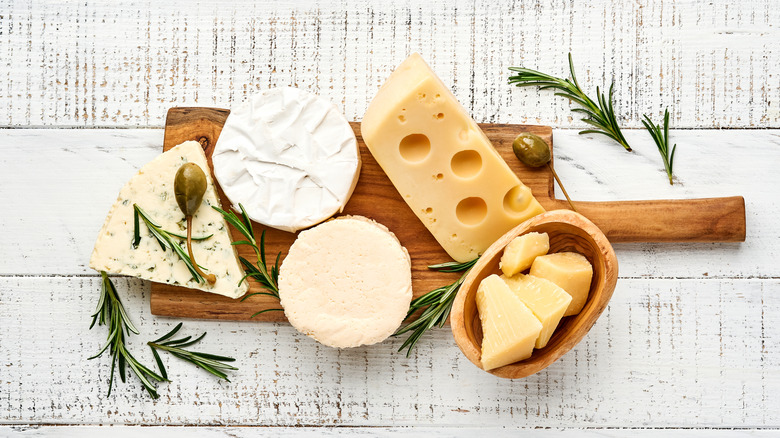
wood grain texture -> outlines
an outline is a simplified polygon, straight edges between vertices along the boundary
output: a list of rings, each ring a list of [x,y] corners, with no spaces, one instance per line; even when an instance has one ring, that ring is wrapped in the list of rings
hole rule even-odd
[[[141,428],[143,434],[202,436],[376,434],[456,435],[462,431],[494,435],[613,436],[777,435],[780,386],[780,220],[780,171],[780,130],[744,129],[780,127],[780,51],[776,50],[780,9],[773,0],[695,2],[686,0],[501,1],[433,0],[427,2],[350,0],[123,1],[0,0],[0,126],[24,128],[0,130],[0,255],[0,424],[0,435],[45,436],[137,435],[137,429],[101,429],[98,425],[231,425],[236,427]],[[152,403],[134,380],[107,398],[108,361],[84,359],[101,347],[107,333],[86,328],[100,285],[87,264],[98,229],[123,183],[160,151],[163,126],[166,109],[175,106],[229,107],[270,86],[294,85],[328,97],[352,120],[359,120],[375,91],[397,63],[415,49],[421,52],[478,122],[554,125],[557,170],[573,197],[584,202],[746,196],[747,235],[744,243],[616,243],[622,275],[608,308],[582,343],[561,360],[523,382],[507,384],[480,371],[459,354],[448,330],[434,330],[409,360],[394,352],[401,344],[395,339],[371,349],[341,352],[319,347],[284,324],[186,321],[187,333],[209,331],[202,349],[233,352],[241,369],[227,385],[166,357],[174,382],[161,386],[162,399]],[[579,136],[573,128],[584,127],[565,101],[543,91],[506,86],[507,66],[522,65],[564,75],[568,50],[573,52],[580,82],[590,93],[614,81],[620,123],[639,129],[642,113],[658,121],[667,106],[672,114],[672,139],[678,145],[674,185],[669,187],[655,146],[643,130],[626,130],[633,155],[598,136]],[[142,342],[168,331],[177,321],[148,313],[149,284],[118,278],[120,292],[142,335],[131,337],[131,347],[147,365],[153,361]],[[93,425],[70,430],[57,424]]]
[[[617,201],[655,197],[677,199],[745,194],[748,232],[744,243],[644,243],[616,244],[621,262],[621,275],[627,277],[686,278],[780,278],[780,266],[774,261],[780,254],[776,243],[780,237],[780,206],[776,194],[780,179],[774,163],[780,160],[780,130],[671,131],[678,146],[677,181],[673,187],[664,182],[664,172],[651,138],[640,131],[628,131],[626,135],[635,141],[635,154],[627,154],[601,139],[578,136],[574,130],[555,130],[556,168],[574,198],[592,201]],[[0,196],[4,201],[0,224],[5,233],[0,242],[0,253],[19,255],[15,257],[0,257],[0,275],[95,275],[87,265],[98,230],[122,186],[144,164],[158,155],[163,139],[163,130],[94,129],[86,130],[60,129],[7,129],[0,136],[0,169]],[[729,151],[729,159],[725,160],[711,150]]]
[[[455,438],[468,437],[485,434],[495,438],[515,438],[521,433],[523,437],[574,438],[595,438],[624,437],[628,434],[638,437],[653,437],[659,434],[658,430],[638,429],[539,429],[516,427],[463,426],[421,427],[378,427],[364,428],[304,427],[207,427],[145,426],[113,426],[110,431],[112,438],[135,438],[142,434],[147,437],[184,438],[238,438],[253,437],[298,438],[342,436],[375,437]],[[12,438],[33,438],[53,436],[61,438],[88,438],[105,436],[106,431],[104,427],[96,426],[56,426],[18,425],[16,426],[0,426],[0,436]],[[748,438],[753,437],[777,437],[780,433],[776,430],[736,429],[728,428],[724,430],[710,429],[664,430],[662,435],[667,438],[685,438],[702,436],[705,432],[710,437]]]
[[[518,89],[505,85],[509,66],[521,65],[564,76],[567,71],[566,52],[573,52],[581,84],[592,93],[614,82],[620,123],[640,129],[642,113],[660,121],[665,107],[670,108],[674,128],[780,128],[780,52],[774,49],[779,38],[780,9],[770,0],[719,1],[711,2],[652,0],[644,2],[600,0],[585,2],[551,1],[433,0],[428,2],[351,0],[328,1],[216,0],[155,2],[150,0],[75,3],[65,0],[1,0],[0,9],[0,103],[4,125],[13,126],[162,127],[166,110],[173,106],[205,106],[228,107],[261,89],[289,84],[320,94],[339,104],[349,120],[359,120],[375,91],[394,67],[412,51],[421,52],[478,122],[540,124],[558,127],[585,127],[565,100],[532,88]]]
[[[99,277],[0,277],[0,423],[197,425],[376,426],[432,425],[558,427],[780,427],[780,302],[780,280],[620,279],[607,309],[582,342],[560,360],[539,373],[522,380],[510,381],[484,373],[461,355],[448,329],[436,329],[422,339],[410,358],[398,352],[402,339],[392,339],[371,347],[337,350],[322,346],[286,324],[215,321],[185,321],[182,334],[209,333],[198,349],[233,354],[239,371],[231,373],[231,383],[216,380],[187,363],[163,356],[172,382],[159,385],[160,401],[150,400],[134,377],[118,385],[111,397],[105,396],[110,365],[106,357],[87,362],[86,358],[101,348],[107,334],[105,328],[88,330],[89,318],[98,299]],[[171,329],[179,320],[152,316],[148,310],[149,284],[140,280],[117,278],[115,283],[141,335],[128,338],[131,350],[145,365],[154,363],[146,343]]]
[[[341,352],[321,347],[285,324],[202,321],[185,321],[186,332],[210,332],[201,349],[235,354],[240,371],[225,385],[173,359],[164,359],[175,382],[162,386],[163,399],[155,403],[145,398],[134,379],[110,397],[105,397],[109,368],[107,360],[85,360],[102,346],[106,332],[86,329],[99,291],[99,280],[86,266],[96,234],[119,189],[143,164],[159,154],[163,130],[107,130],[23,129],[3,131],[0,140],[0,194],[5,203],[0,219],[4,234],[0,247],[0,277],[0,423],[133,424],[226,424],[387,426],[444,424],[481,426],[487,424],[538,427],[779,427],[780,361],[780,268],[777,263],[780,207],[776,194],[780,176],[774,169],[780,157],[780,131],[672,131],[678,146],[678,180],[671,188],[665,181],[654,144],[640,132],[628,131],[637,153],[628,155],[598,138],[585,138],[566,130],[555,130],[557,170],[576,199],[613,201],[654,196],[683,198],[746,194],[749,238],[742,244],[616,244],[622,276],[607,310],[584,340],[560,361],[520,383],[505,384],[479,370],[461,356],[447,329],[432,331],[409,360],[396,352],[401,340],[394,339],[375,347]],[[117,278],[119,290],[142,335],[131,337],[131,347],[145,363],[153,362],[143,342],[166,332],[179,321],[149,314],[149,282]],[[728,161],[712,151],[730,151]]]
[[[580,211],[601,228],[612,242],[663,241],[744,241],[746,231],[744,198],[739,197],[691,200],[662,200],[609,203],[578,202]],[[361,156],[362,165],[358,184],[343,213],[364,216],[377,221],[394,232],[411,256],[413,292],[415,298],[455,280],[458,275],[431,271],[426,267],[451,259],[409,208],[366,147],[361,137],[359,123],[352,122]],[[251,318],[259,310],[278,307],[276,298],[259,294],[242,301],[181,287],[155,283],[152,287],[151,306],[153,314],[197,318],[278,321],[287,320],[282,312],[268,312]],[[540,136],[553,148],[551,128],[545,126],[482,124],[480,126],[508,165],[532,191],[547,210],[568,208],[568,204],[554,198],[555,187],[552,175],[546,167],[534,168],[523,165],[514,155],[511,144],[518,133],[529,132]],[[187,141],[199,141],[203,147],[213,176],[213,166],[210,159],[222,128],[229,113],[228,109],[192,108],[173,108],[168,111],[163,151]],[[254,224],[256,236],[266,230],[266,251],[270,261],[280,252],[282,262],[297,235]],[[257,260],[253,250],[247,246],[238,246],[239,254],[251,261]],[[229,210],[230,202],[218,186],[222,207]],[[250,282],[249,293],[264,291],[258,283]],[[235,242],[243,237],[235,230],[231,230]]]
[[[525,378],[542,370],[566,354],[583,339],[605,309],[614,291],[618,276],[618,263],[614,250],[604,234],[590,221],[580,214],[567,210],[554,210],[537,216],[517,226],[505,234],[487,249],[484,254],[467,275],[453,303],[451,317],[451,327],[454,340],[463,353],[473,364],[482,369],[481,355],[483,336],[482,327],[476,301],[477,291],[482,280],[493,274],[502,275],[499,262],[506,246],[518,236],[534,232],[547,234],[549,238],[549,253],[574,252],[586,256],[592,267],[592,278],[587,300],[579,313],[562,319],[544,348],[534,350],[529,358],[489,370],[490,374],[509,379]]]

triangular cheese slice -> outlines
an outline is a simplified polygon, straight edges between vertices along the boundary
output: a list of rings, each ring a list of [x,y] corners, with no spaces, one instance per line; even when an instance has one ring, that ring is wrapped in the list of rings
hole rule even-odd
[[[571,296],[551,281],[529,275],[518,274],[512,277],[500,276],[521,301],[528,307],[542,324],[543,328],[535,344],[535,348],[539,349],[545,347],[549,341],[572,300]]]
[[[496,275],[490,275],[480,283],[476,296],[476,302],[482,326],[483,334],[481,357],[483,369],[489,370],[529,358],[532,354],[535,342],[542,330],[542,325],[532,312],[510,289],[508,285]]]
[[[220,206],[205,154],[197,141],[187,141],[165,152],[144,166],[122,188],[103,225],[91,256],[90,265],[95,270],[136,277],[152,281],[202,290],[234,298],[244,295],[248,288],[246,282],[239,283],[244,274],[231,241],[228,225],[220,214],[210,206]],[[137,249],[132,246],[134,227],[134,203],[143,209],[153,221],[167,231],[186,235],[186,221],[175,199],[173,188],[175,175],[180,166],[191,161],[201,167],[207,177],[207,189],[200,207],[193,217],[192,236],[214,235],[205,241],[193,241],[193,251],[198,264],[217,277],[215,285],[195,281],[184,262],[171,250],[163,250],[141,220],[140,225],[141,241]],[[186,241],[181,246],[186,249]]]

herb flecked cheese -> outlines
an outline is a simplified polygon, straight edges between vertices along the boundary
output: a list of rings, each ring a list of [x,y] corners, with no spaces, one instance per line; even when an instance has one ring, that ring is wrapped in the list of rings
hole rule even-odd
[[[244,295],[247,290],[246,282],[238,285],[244,274],[231,241],[228,226],[220,213],[211,208],[220,205],[205,155],[199,142],[189,141],[170,149],[142,167],[122,188],[103,225],[91,256],[90,265],[95,270],[141,278],[146,280],[197,289],[234,298]],[[190,161],[201,167],[207,177],[207,188],[200,207],[193,217],[192,237],[214,234],[211,238],[201,241],[193,241],[193,250],[197,263],[218,278],[215,284],[196,283],[184,262],[170,250],[163,250],[142,221],[140,225],[141,241],[136,249],[132,245],[134,226],[133,217],[134,203],[143,209],[153,221],[167,231],[179,234],[186,235],[186,220],[175,199],[173,188],[175,175],[180,166]],[[186,249],[186,241],[182,240],[182,247]]]

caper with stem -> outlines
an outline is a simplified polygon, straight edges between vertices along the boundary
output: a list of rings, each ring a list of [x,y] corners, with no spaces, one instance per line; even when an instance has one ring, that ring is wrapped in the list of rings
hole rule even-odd
[[[552,173],[555,179],[561,188],[572,210],[577,211],[558,176],[551,164],[551,151],[548,144],[540,137],[532,133],[525,132],[517,136],[513,143],[513,149],[514,153],[521,162],[531,167],[540,167],[546,164]]]
[[[195,163],[185,163],[178,170],[175,176],[174,183],[174,192],[177,203],[181,210],[184,214],[187,222],[187,247],[189,255],[195,270],[211,284],[216,283],[216,276],[213,274],[206,274],[201,270],[196,261],[192,249],[192,242],[191,233],[193,216],[200,206],[207,187],[206,176],[201,168]]]

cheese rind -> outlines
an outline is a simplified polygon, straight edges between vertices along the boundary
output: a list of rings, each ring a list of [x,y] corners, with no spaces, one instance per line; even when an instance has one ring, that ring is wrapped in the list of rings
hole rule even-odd
[[[563,289],[571,296],[572,300],[563,316],[577,315],[587,302],[590,289],[593,272],[592,266],[583,255],[573,252],[560,252],[543,256],[537,257],[531,267],[530,275],[551,281]]]
[[[513,277],[501,276],[502,280],[507,284],[515,295],[523,301],[542,324],[542,329],[534,344],[537,349],[545,347],[552,336],[572,299],[562,288],[547,280],[527,275],[519,274]]]
[[[220,205],[205,155],[199,142],[190,141],[181,144],[160,155],[145,165],[122,188],[101,229],[90,259],[90,268],[115,274],[132,276],[152,281],[202,290],[234,298],[244,295],[248,288],[246,282],[239,283],[244,275],[231,242],[228,226],[221,214],[211,207]],[[134,203],[140,207],[164,230],[186,235],[186,221],[175,199],[173,188],[175,175],[180,166],[188,162],[196,163],[204,172],[207,180],[207,187],[201,205],[193,216],[192,236],[214,235],[210,238],[202,241],[193,241],[193,253],[198,264],[217,277],[216,284],[196,283],[184,262],[174,253],[162,249],[143,222],[140,223],[141,240],[137,248],[132,247],[134,224]],[[182,241],[182,247],[186,249],[186,241]]]
[[[500,268],[505,275],[511,276],[530,268],[535,258],[545,254],[549,251],[549,238],[547,233],[540,233],[532,232],[514,238],[505,248],[499,264]]]
[[[241,202],[251,219],[268,226],[292,232],[315,225],[343,210],[357,183],[361,165],[356,138],[348,122],[335,105],[323,98],[296,88],[282,87],[264,91],[232,110],[220,134],[212,157],[215,175],[221,187],[236,209]]]
[[[476,301],[483,333],[481,360],[483,369],[489,370],[526,359],[532,355],[535,343],[542,330],[542,323],[537,319],[529,308],[512,292],[507,284],[496,275],[490,275],[481,282],[477,290]]]
[[[380,89],[368,108],[361,124],[361,134],[368,148],[412,210],[452,258],[460,262],[472,260],[503,234],[521,222],[545,211],[504,161],[481,130],[449,90],[416,52],[398,66]]]
[[[387,228],[371,220],[358,216],[344,216],[301,232],[281,265],[279,277],[279,292],[282,306],[289,321],[297,330],[328,346],[344,348],[377,343],[392,335],[405,317],[412,297],[411,260],[406,250]]]

